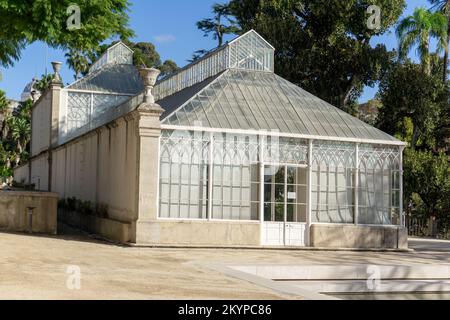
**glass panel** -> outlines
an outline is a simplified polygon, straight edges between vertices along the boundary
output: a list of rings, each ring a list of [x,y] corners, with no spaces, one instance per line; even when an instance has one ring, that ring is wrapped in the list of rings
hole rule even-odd
[[[207,134],[204,138],[202,134],[187,132],[169,132],[163,131],[161,139],[160,194],[160,203],[159,216],[163,218],[200,219],[206,219],[207,215],[206,206],[207,202],[208,168],[208,150],[209,143]]]
[[[399,211],[400,201],[399,197],[400,193],[400,175],[398,170],[399,166],[400,156],[399,149],[379,146],[375,145],[362,145],[360,148],[360,161],[361,165],[360,169],[359,188],[358,192],[359,196],[359,223],[364,224],[389,225],[398,225],[400,222]]]
[[[323,166],[313,166],[312,185],[312,218],[313,222],[330,223],[354,223],[354,189],[347,186],[352,184],[348,180],[354,179],[353,170],[345,167],[334,167],[322,165]]]
[[[212,215],[212,219],[243,220],[258,220],[257,209],[257,203],[259,199],[259,165],[257,164],[258,158],[258,142],[256,138],[239,135],[217,133],[214,136],[213,195],[212,196],[214,205],[219,209],[214,208]]]

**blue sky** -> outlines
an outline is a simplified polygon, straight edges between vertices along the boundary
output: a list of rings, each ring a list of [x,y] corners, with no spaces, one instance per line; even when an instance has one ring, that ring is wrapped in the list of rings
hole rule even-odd
[[[196,28],[195,22],[210,15],[211,6],[220,0],[196,0],[192,1],[180,0],[131,0],[132,4],[130,15],[130,24],[136,35],[135,41],[149,41],[154,43],[163,60],[170,59],[176,61],[179,66],[184,66],[195,50],[213,48],[217,43],[211,39],[203,37],[203,33]],[[39,76],[45,73],[46,69],[51,72],[50,61],[65,61],[64,52],[51,49],[46,50],[46,46],[41,43],[34,43],[23,51],[21,60],[12,67],[0,70],[3,76],[0,82],[0,89],[6,91],[8,98],[19,99],[20,94],[27,83],[35,76]],[[397,42],[394,32],[390,33],[373,40],[373,44],[380,43],[385,43],[389,49],[397,49]],[[408,7],[404,15],[411,14],[415,7],[424,6],[429,7],[427,0],[407,0]],[[73,72],[64,65],[62,75],[65,82],[73,82]],[[367,88],[360,100],[364,102],[372,98],[376,92],[376,88]]]

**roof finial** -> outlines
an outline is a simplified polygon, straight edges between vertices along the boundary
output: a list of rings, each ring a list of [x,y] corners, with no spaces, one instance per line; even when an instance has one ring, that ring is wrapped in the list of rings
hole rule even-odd
[[[60,73],[61,68],[62,64],[61,62],[55,62],[57,61],[53,62],[52,63],[53,70],[54,72],[54,76],[52,82],[52,83],[56,84],[60,84],[62,83],[62,79]]]

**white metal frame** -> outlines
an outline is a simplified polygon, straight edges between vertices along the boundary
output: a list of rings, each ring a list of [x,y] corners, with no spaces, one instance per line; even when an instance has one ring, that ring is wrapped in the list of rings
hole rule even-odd
[[[377,145],[392,146],[401,146],[405,147],[407,144],[401,141],[372,140],[368,139],[361,139],[338,137],[333,137],[319,136],[299,134],[289,133],[282,133],[278,131],[256,130],[243,130],[216,128],[212,128],[193,126],[182,126],[162,124],[161,127],[162,130],[189,131],[211,132],[220,133],[240,134],[245,135],[261,135],[261,132],[267,132],[267,135],[275,137],[296,138],[296,139],[307,140],[330,142],[343,142],[365,144]]]
[[[312,222],[312,177],[313,165],[314,143],[324,141],[333,142],[326,138],[307,140],[307,164],[300,163],[296,164],[290,163],[275,163],[265,160],[267,137],[279,137],[298,138],[305,141],[305,136],[298,135],[284,134],[276,132],[241,130],[223,130],[195,127],[183,127],[162,125],[162,130],[178,131],[199,132],[209,136],[210,143],[208,152],[209,156],[208,164],[209,168],[208,185],[209,194],[212,194],[212,177],[214,161],[214,133],[229,133],[233,135],[254,134],[259,138],[259,159],[258,163],[259,169],[259,221],[253,220],[212,219],[212,202],[208,200],[207,219],[163,218],[158,215],[158,219],[168,221],[200,221],[223,222],[248,223],[259,223],[261,230],[261,244],[265,242],[264,235],[264,225],[265,221],[264,216],[264,174],[265,166],[282,166],[303,168],[308,169],[307,180],[307,198],[306,235],[306,245],[311,245],[310,240],[310,230],[312,225],[352,225],[348,223],[339,223],[317,222]],[[378,147],[381,143],[370,143],[367,141],[353,141],[355,148],[355,163],[356,168],[353,168],[355,173],[355,181],[354,185],[355,191],[355,218],[354,225],[369,226],[399,227],[395,225],[361,224],[358,221],[358,187],[361,156],[360,149],[360,143],[369,144],[373,144]],[[384,141],[381,145],[391,149],[392,153],[397,146],[400,153],[398,166],[400,173],[400,193],[402,193],[403,183],[402,178],[403,169],[402,164],[402,154],[404,147],[404,143]],[[404,226],[404,217],[401,213],[401,226]],[[402,201],[400,201],[400,212],[403,212],[403,208]],[[286,207],[285,209],[284,225],[286,222]],[[284,239],[286,235],[286,231],[284,229]],[[385,151],[380,147],[382,153]],[[287,187],[285,182],[285,189]]]

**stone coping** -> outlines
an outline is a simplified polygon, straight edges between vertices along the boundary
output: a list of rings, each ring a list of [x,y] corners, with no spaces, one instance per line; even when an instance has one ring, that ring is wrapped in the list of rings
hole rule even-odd
[[[37,191],[30,191],[10,190],[0,190],[0,196],[13,196],[20,197],[18,196],[37,197],[58,198],[59,198],[59,194],[51,192]]]

